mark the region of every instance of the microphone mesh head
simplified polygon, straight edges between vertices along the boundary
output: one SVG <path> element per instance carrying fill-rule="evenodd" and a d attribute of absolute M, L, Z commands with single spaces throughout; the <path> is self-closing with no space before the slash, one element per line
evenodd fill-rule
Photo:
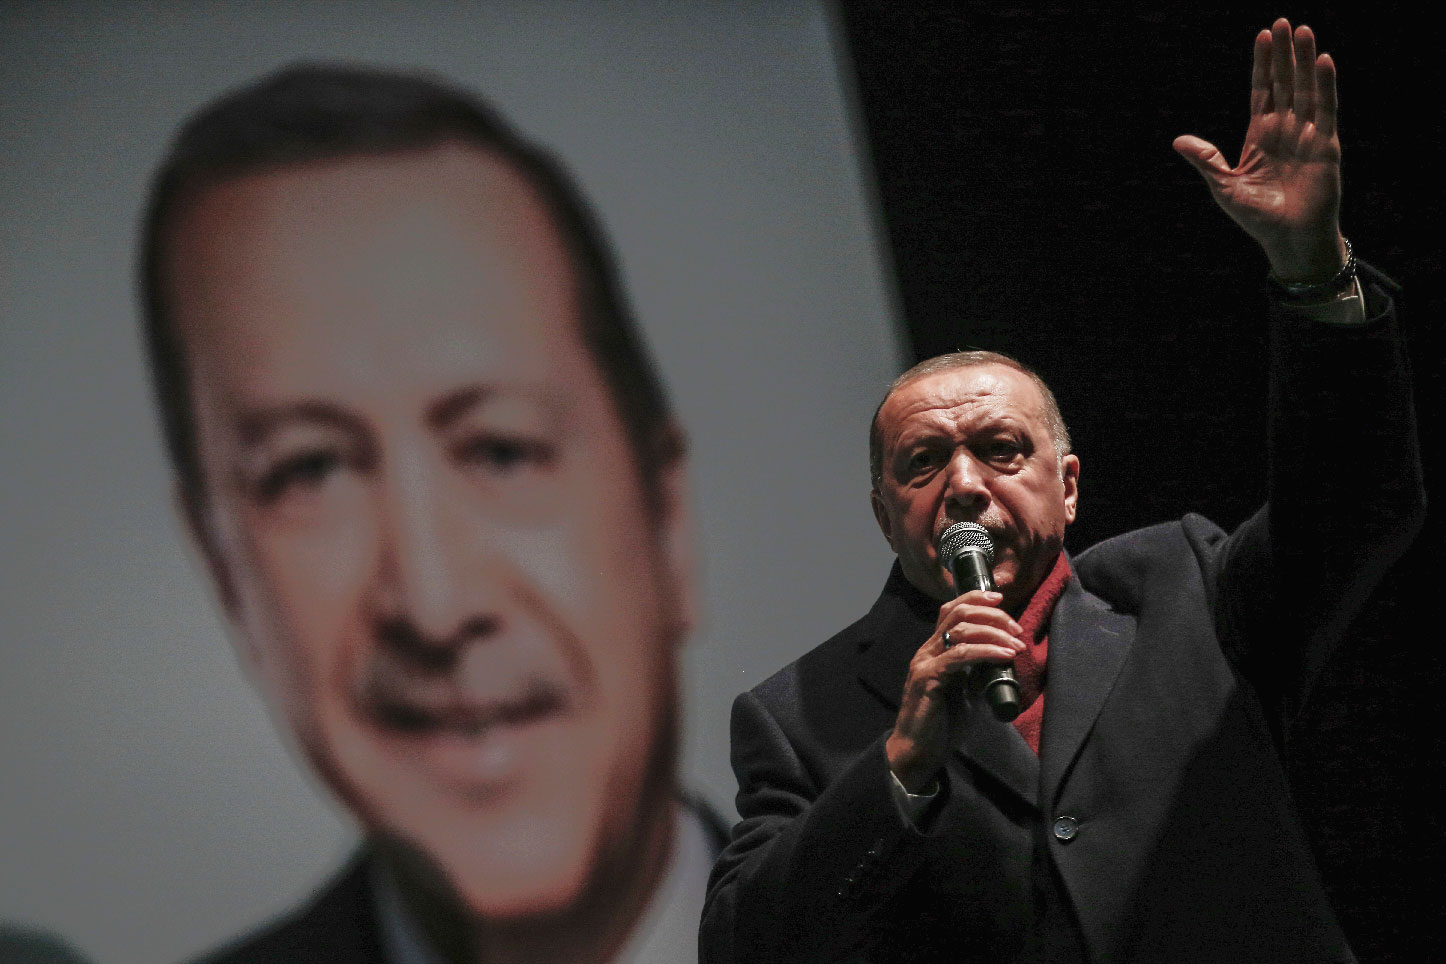
<path fill-rule="evenodd" d="M 972 522 L 959 522 L 948 527 L 939 538 L 939 558 L 946 568 L 951 568 L 956 557 L 967 548 L 976 547 L 984 551 L 988 563 L 992 566 L 994 559 L 994 552 L 992 541 L 983 526 Z"/>

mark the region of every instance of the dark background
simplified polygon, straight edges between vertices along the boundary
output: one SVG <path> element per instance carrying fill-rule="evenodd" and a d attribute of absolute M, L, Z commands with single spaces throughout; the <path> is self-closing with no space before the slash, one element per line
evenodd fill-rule
<path fill-rule="evenodd" d="M 1264 254 L 1213 205 L 1202 179 L 1170 148 L 1174 136 L 1191 132 L 1212 141 L 1234 162 L 1246 129 L 1252 37 L 1282 12 L 1310 25 L 1338 65 L 1344 173 L 1343 229 L 1358 254 L 1405 285 L 1397 304 L 1406 323 L 1424 452 L 1435 452 L 1441 380 L 1441 68 L 1423 26 L 1359 7 L 1351 12 L 1277 9 L 1249 3 L 1191 13 L 1185 23 L 1144 7 L 1092 4 L 1030 8 L 964 3 L 844 0 L 843 20 L 879 189 L 880 211 L 915 358 L 971 346 L 1004 351 L 1035 367 L 1054 388 L 1082 459 L 1081 514 L 1067 542 L 1073 552 L 1118 532 L 1199 511 L 1230 529 L 1264 499 Z M 1377 594 L 1321 680 L 1306 716 L 1289 736 L 1285 752 L 1297 803 L 1342 922 L 1362 961 L 1442 959 L 1446 953 L 1427 894 L 1441 875 L 1443 820 L 1425 789 L 1442 781 L 1440 630 L 1418 618 L 1439 579 L 1431 571 L 1443 545 L 1438 511 L 1433 509 L 1422 537 Z M 1321 457 L 1322 471 L 1345 472 L 1372 454 L 1345 438 Z"/>

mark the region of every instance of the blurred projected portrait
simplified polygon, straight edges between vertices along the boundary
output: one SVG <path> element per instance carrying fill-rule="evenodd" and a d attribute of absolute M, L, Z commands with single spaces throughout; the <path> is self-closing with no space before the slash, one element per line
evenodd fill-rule
<path fill-rule="evenodd" d="M 474 98 L 425 77 L 355 68 L 305 66 L 286 70 L 214 103 L 182 128 L 154 181 L 140 255 L 146 336 L 179 499 L 247 667 L 299 751 L 367 832 L 361 853 L 325 890 L 290 917 L 220 953 L 216 960 L 539 961 L 692 961 L 706 875 L 719 843 L 710 815 L 680 797 L 675 776 L 679 650 L 694 612 L 682 438 L 630 317 L 604 238 L 562 167 Z"/>

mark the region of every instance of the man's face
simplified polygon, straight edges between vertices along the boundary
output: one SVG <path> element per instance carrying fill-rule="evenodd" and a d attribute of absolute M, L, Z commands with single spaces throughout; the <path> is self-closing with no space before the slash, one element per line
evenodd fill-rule
<path fill-rule="evenodd" d="M 689 592 L 677 465 L 662 470 L 662 513 L 650 513 L 616 404 L 581 340 L 571 263 L 542 205 L 515 170 L 483 151 L 445 144 L 425 152 L 297 165 L 208 186 L 179 212 L 167 235 L 167 293 L 187 351 L 206 499 L 193 515 L 199 538 L 255 676 L 321 776 L 372 831 L 407 840 L 441 868 L 467 906 L 484 917 L 536 913 L 567 905 L 610 859 L 630 859 L 670 807 L 676 645 L 686 629 Z"/>
<path fill-rule="evenodd" d="M 883 446 L 882 481 L 870 496 L 876 518 L 910 583 L 941 602 L 954 596 L 953 582 L 938 560 L 937 539 L 948 526 L 961 521 L 977 522 L 987 530 L 995 546 L 994 580 L 1008 610 L 1018 612 L 1047 573 L 1062 545 L 1065 527 L 1075 519 L 1079 463 L 1073 454 L 1058 459 L 1044 415 L 1042 398 L 1029 376 L 1007 366 L 989 363 L 925 375 L 906 383 L 889 397 L 878 414 Z"/>

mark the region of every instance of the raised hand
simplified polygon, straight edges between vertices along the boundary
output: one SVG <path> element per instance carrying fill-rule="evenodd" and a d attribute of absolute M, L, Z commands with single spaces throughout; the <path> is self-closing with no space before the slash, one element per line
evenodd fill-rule
<path fill-rule="evenodd" d="M 1346 251 L 1338 226 L 1340 198 L 1340 148 L 1337 132 L 1336 69 L 1329 54 L 1316 54 L 1315 37 L 1304 24 L 1293 30 L 1285 17 L 1257 35 L 1254 46 L 1249 124 L 1239 162 L 1231 168 L 1218 148 L 1194 135 L 1183 135 L 1172 146 L 1202 174 L 1219 206 L 1264 248 L 1276 278 L 1289 282 L 1315 281 L 1331 277 L 1346 261 Z"/>

